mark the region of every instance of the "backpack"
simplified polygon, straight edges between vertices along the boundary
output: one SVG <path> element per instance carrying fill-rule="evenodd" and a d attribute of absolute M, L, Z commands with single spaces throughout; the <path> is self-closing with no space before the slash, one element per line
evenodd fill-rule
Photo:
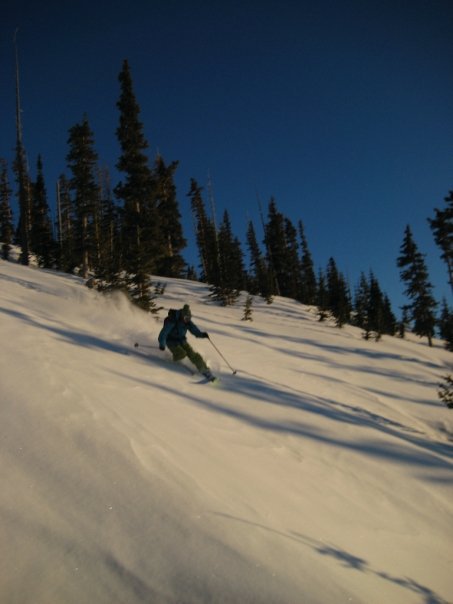
<path fill-rule="evenodd" d="M 178 319 L 179 313 L 180 312 L 176 309 L 170 308 L 168 312 L 167 316 L 164 320 L 164 325 L 168 325 L 170 323 L 176 323 Z"/>

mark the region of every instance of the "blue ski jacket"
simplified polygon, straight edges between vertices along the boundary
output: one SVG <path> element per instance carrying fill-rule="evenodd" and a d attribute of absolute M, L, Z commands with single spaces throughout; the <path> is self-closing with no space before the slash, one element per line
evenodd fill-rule
<path fill-rule="evenodd" d="M 181 316 L 180 312 L 178 310 L 174 319 L 166 318 L 164 322 L 164 325 L 159 334 L 158 339 L 160 347 L 165 347 L 167 344 L 174 345 L 182 344 L 186 339 L 187 330 L 188 331 L 197 338 L 203 338 L 208 337 L 206 333 L 199 330 L 199 329 L 191 320 L 186 323 Z"/>

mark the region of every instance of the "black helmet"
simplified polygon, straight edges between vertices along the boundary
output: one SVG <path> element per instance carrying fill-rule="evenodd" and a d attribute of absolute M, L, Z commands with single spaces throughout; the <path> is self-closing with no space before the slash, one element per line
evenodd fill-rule
<path fill-rule="evenodd" d="M 187 322 L 191 320 L 191 311 L 189 305 L 186 304 L 182 309 L 181 308 L 180 314 L 183 319 L 183 320 Z"/>

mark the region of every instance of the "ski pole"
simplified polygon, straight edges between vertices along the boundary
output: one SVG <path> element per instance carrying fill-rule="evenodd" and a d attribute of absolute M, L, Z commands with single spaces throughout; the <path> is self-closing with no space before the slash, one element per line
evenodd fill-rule
<path fill-rule="evenodd" d="M 144 348 L 155 348 L 155 346 L 147 345 L 138 343 L 137 341 L 134 345 L 135 348 L 141 347 Z"/>
<path fill-rule="evenodd" d="M 234 376 L 237 372 L 238 371 L 232 368 L 232 367 L 221 352 L 220 351 L 209 336 L 208 337 L 208 338 L 214 348 L 221 357 L 225 362 L 228 365 Z"/>

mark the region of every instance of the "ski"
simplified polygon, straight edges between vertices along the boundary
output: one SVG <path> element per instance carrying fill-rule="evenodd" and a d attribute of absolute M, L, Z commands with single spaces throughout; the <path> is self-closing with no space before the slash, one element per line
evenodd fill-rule
<path fill-rule="evenodd" d="M 202 377 L 204 378 L 196 383 L 200 384 L 213 384 L 211 385 L 219 384 L 221 379 L 216 376 L 213 376 L 209 378 L 205 377 Z"/>

